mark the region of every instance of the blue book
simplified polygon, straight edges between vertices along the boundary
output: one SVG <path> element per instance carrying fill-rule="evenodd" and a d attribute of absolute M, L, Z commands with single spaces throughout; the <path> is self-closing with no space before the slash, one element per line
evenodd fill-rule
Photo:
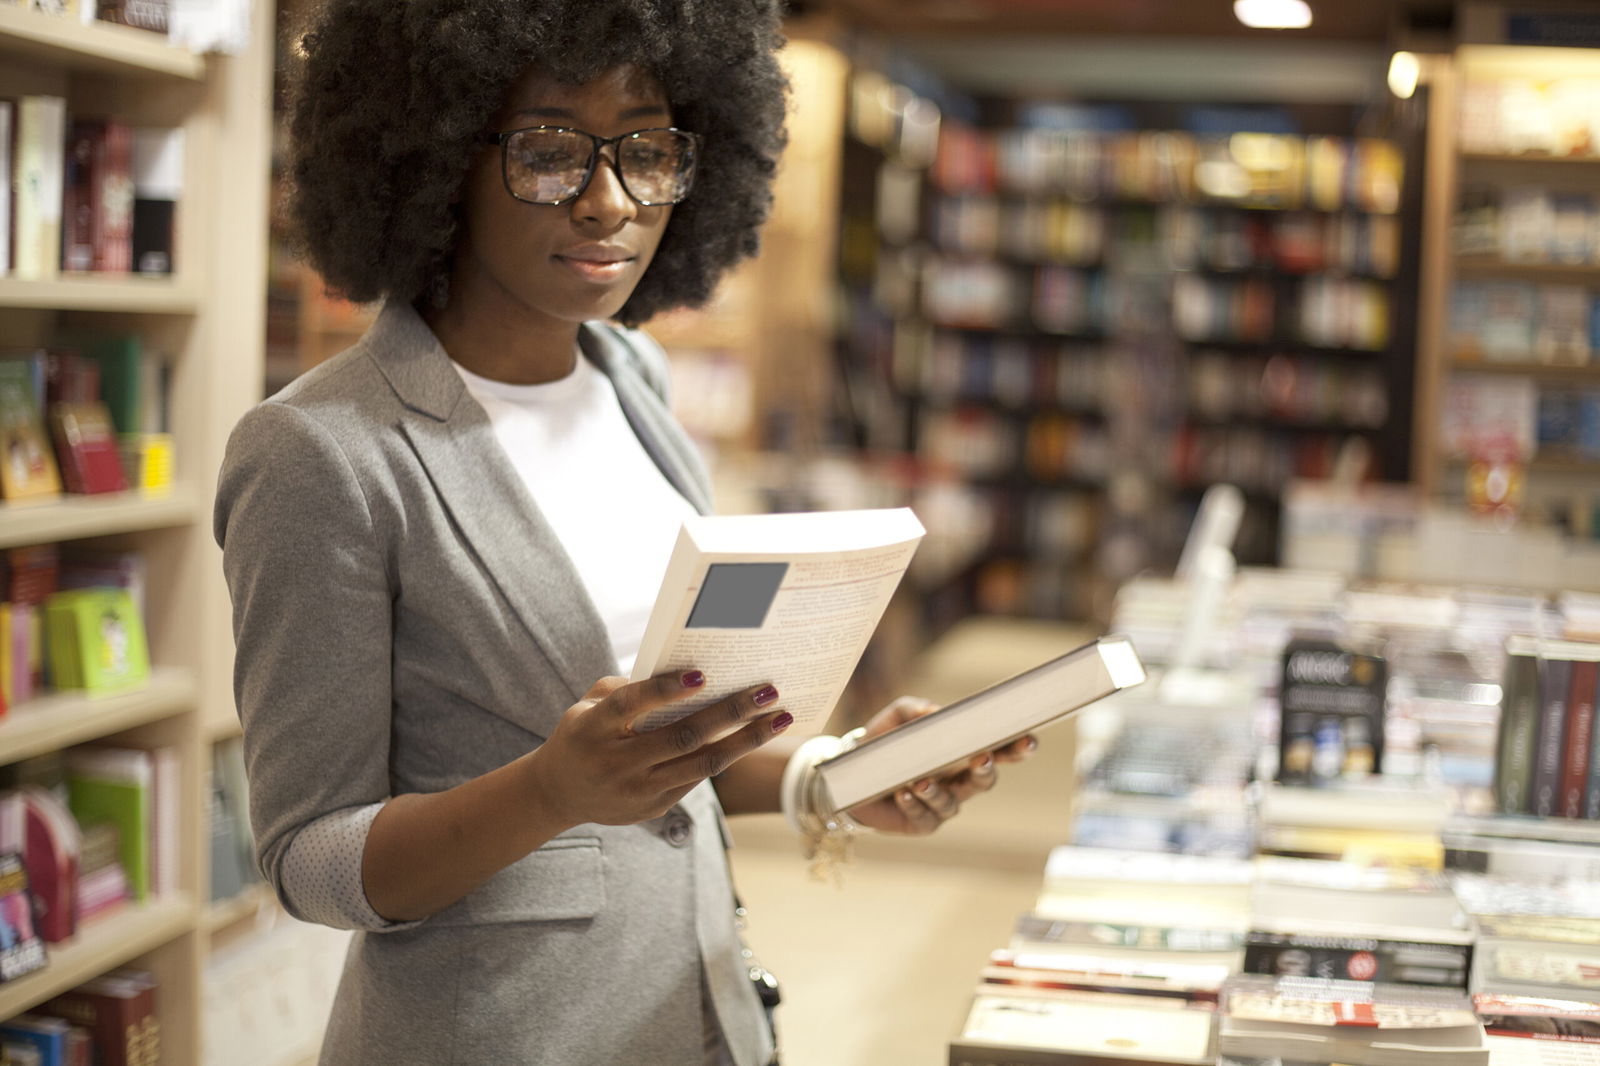
<path fill-rule="evenodd" d="M 0 1025 L 0 1041 L 19 1043 L 36 1049 L 40 1055 L 40 1066 L 67 1066 L 68 1057 L 67 1043 L 71 1027 L 69 1023 L 61 1019 L 28 1014 L 23 1014 L 14 1017 Z"/>

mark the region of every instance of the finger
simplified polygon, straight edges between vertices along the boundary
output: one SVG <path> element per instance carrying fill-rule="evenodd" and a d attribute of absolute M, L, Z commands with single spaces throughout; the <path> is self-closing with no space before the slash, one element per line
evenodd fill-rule
<path fill-rule="evenodd" d="M 653 767 L 651 773 L 657 785 L 663 788 L 675 788 L 694 784 L 721 773 L 739 759 L 779 736 L 793 724 L 793 716 L 785 710 L 777 710 L 748 723 L 734 733 Z"/>
<path fill-rule="evenodd" d="M 893 794 L 895 805 L 905 820 L 908 834 L 924 835 L 933 832 L 941 824 L 941 820 L 933 810 L 914 795 L 911 788 L 900 788 Z"/>
<path fill-rule="evenodd" d="M 607 712 L 621 732 L 632 732 L 637 721 L 650 712 L 687 697 L 702 689 L 705 683 L 704 675 L 698 670 L 691 669 L 660 674 L 636 683 L 623 683 L 614 687 L 601 699 L 607 708 Z M 591 694 L 605 682 L 613 679 L 603 679 L 590 689 Z"/>
<path fill-rule="evenodd" d="M 924 779 L 913 786 L 912 791 L 917 800 L 933 812 L 939 822 L 947 820 L 956 814 L 961 803 L 951 791 L 934 779 Z"/>
<path fill-rule="evenodd" d="M 998 760 L 1005 762 L 1019 762 L 1025 759 L 1038 749 L 1038 740 L 1030 734 L 1016 740 L 992 753 Z"/>
<path fill-rule="evenodd" d="M 695 753 L 713 741 L 723 737 L 730 730 L 776 710 L 774 706 L 779 694 L 771 683 L 753 687 L 725 698 L 668 725 L 650 735 L 653 741 L 652 761 L 659 764 Z"/>
<path fill-rule="evenodd" d="M 973 765 L 963 773 L 941 782 L 943 786 L 954 794 L 958 802 L 963 802 L 973 796 L 988 791 L 994 787 L 997 779 L 997 764 L 991 756 L 984 754 L 973 760 Z"/>

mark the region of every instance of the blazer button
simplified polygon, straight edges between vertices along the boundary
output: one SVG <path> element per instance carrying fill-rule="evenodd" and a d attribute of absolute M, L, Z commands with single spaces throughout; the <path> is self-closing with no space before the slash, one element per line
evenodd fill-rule
<path fill-rule="evenodd" d="M 666 840 L 674 847 L 684 847 L 690 840 L 692 829 L 691 824 L 684 818 L 674 818 L 667 823 L 665 831 Z"/>

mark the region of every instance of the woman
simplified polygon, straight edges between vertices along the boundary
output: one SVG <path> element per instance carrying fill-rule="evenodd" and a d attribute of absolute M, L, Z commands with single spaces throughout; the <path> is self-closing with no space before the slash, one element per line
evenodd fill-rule
<path fill-rule="evenodd" d="M 754 252 L 783 135 L 784 81 L 774 59 L 780 28 L 772 0 L 656 4 L 650 0 L 332 0 L 307 34 L 291 114 L 291 213 L 307 255 L 333 288 L 358 301 L 384 300 L 377 322 L 356 345 L 249 413 L 235 430 L 221 476 L 215 521 L 235 610 L 236 680 L 260 864 L 287 909 L 301 919 L 356 930 L 322 1053 L 323 1063 L 764 1064 L 773 1042 L 736 935 L 723 812 L 776 811 L 788 754 L 766 747 L 791 721 L 772 685 L 758 686 L 657 732 L 633 732 L 633 721 L 703 685 L 699 672 L 624 682 L 681 517 L 710 507 L 704 471 L 661 399 L 665 360 L 645 336 L 606 322 L 639 323 L 663 308 L 701 303 L 730 264 Z M 850 812 L 864 826 L 927 833 L 995 780 L 993 756 Z M 903 701 L 874 717 L 868 731 L 884 731 L 918 711 Z M 1019 758 L 1031 740 L 994 755 Z"/>

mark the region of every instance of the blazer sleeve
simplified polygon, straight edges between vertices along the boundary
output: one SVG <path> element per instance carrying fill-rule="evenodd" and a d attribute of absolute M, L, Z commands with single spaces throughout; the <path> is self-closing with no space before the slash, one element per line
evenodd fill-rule
<path fill-rule="evenodd" d="M 299 919 L 342 928 L 381 931 L 411 927 L 416 922 L 389 922 L 372 909 L 361 884 L 362 855 L 370 822 L 391 794 L 389 774 L 392 602 L 389 577 L 362 485 L 345 453 L 327 428 L 299 408 L 270 400 L 247 413 L 231 436 L 220 476 L 213 524 L 232 601 L 236 655 L 233 687 L 241 725 L 258 865 L 288 911 Z"/>

